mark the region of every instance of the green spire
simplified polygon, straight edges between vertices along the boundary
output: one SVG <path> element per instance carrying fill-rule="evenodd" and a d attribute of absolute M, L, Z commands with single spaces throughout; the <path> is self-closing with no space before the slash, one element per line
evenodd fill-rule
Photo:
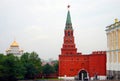
<path fill-rule="evenodd" d="M 65 30 L 73 30 L 72 25 L 70 13 L 70 11 L 68 10 L 66 22 Z"/>
<path fill-rule="evenodd" d="M 71 21 L 70 11 L 68 9 L 67 17 L 66 24 L 72 24 Z"/>

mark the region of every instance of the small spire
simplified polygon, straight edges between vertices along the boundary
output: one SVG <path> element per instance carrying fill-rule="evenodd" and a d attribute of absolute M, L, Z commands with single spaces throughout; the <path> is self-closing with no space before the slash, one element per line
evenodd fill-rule
<path fill-rule="evenodd" d="M 69 12 L 70 5 L 67 6 L 68 10 L 66 22 L 66 26 L 65 29 L 72 29 L 72 24 L 71 20 L 70 11 Z"/>
<path fill-rule="evenodd" d="M 71 24 L 71 20 L 70 11 L 69 12 L 70 5 L 66 6 L 68 7 L 68 11 L 67 15 L 66 24 Z"/>

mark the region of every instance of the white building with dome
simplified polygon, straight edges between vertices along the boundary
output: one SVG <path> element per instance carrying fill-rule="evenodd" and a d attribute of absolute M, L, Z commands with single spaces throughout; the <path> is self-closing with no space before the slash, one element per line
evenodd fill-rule
<path fill-rule="evenodd" d="M 23 54 L 23 50 L 19 48 L 19 44 L 15 41 L 13 41 L 9 48 L 6 50 L 6 54 L 8 55 L 9 54 L 13 54 L 14 56 L 18 56 L 19 57 Z"/>

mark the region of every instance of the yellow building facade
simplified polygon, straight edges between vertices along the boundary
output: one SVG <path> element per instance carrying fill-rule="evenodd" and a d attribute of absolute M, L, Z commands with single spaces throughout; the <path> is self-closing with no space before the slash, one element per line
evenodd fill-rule
<path fill-rule="evenodd" d="M 107 49 L 108 47 L 107 54 L 107 77 L 109 78 L 120 79 L 120 21 L 117 20 L 119 19 L 115 19 L 115 22 L 109 26 L 106 27 L 107 41 Z"/>

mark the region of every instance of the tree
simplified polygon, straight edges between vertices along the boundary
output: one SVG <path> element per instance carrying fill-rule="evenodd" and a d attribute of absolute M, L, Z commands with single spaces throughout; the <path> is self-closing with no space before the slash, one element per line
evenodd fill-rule
<path fill-rule="evenodd" d="M 35 52 L 31 52 L 33 53 L 25 53 L 19 58 L 15 56 L 12 54 L 5 55 L 1 54 L 0 55 L 0 81 L 15 81 L 19 79 L 32 79 L 38 74 L 41 72 L 41 59 L 39 58 L 37 53 Z"/>
<path fill-rule="evenodd" d="M 0 80 L 2 80 L 4 76 L 3 72 L 4 68 L 3 64 L 5 57 L 3 54 L 0 54 Z"/>
<path fill-rule="evenodd" d="M 55 60 L 54 63 L 53 68 L 54 66 L 55 72 L 58 72 L 58 67 L 59 69 L 58 65 L 59 65 L 57 60 Z"/>
<path fill-rule="evenodd" d="M 53 67 L 47 63 L 48 64 L 44 65 L 42 70 L 43 72 L 42 73 L 46 75 L 50 74 L 55 72 L 55 71 L 54 67 Z"/>
<path fill-rule="evenodd" d="M 42 65 L 41 59 L 39 58 L 37 53 L 36 52 L 32 52 L 30 55 L 30 60 L 33 64 L 37 70 L 37 73 L 40 73 L 42 70 L 41 63 Z"/>
<path fill-rule="evenodd" d="M 6 56 L 0 55 L 1 56 L 0 59 L 1 57 L 0 61 L 0 65 L 1 63 L 0 68 L 0 80 L 5 81 L 16 81 L 18 79 L 22 79 L 24 75 L 23 74 L 22 70 L 25 69 L 21 66 L 20 61 L 20 60 L 12 54 L 10 54 Z"/>
<path fill-rule="evenodd" d="M 27 52 L 25 53 L 21 56 L 21 61 L 26 70 L 25 75 L 25 77 L 23 78 L 27 79 L 31 79 L 35 78 L 35 76 L 41 72 L 41 59 L 39 58 L 37 53 L 36 52 L 28 53 Z"/>

